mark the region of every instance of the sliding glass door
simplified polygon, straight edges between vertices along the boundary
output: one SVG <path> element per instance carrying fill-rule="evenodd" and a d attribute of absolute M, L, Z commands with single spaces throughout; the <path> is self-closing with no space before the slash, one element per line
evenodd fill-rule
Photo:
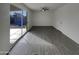
<path fill-rule="evenodd" d="M 27 22 L 27 12 L 23 10 L 19 10 L 15 11 L 10 11 L 10 43 L 12 44 L 16 42 L 27 30 L 26 28 Z"/>

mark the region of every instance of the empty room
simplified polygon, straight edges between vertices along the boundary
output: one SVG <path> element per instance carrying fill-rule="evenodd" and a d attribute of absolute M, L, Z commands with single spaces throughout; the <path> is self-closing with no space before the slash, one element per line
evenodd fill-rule
<path fill-rule="evenodd" d="M 79 3 L 0 3 L 0 55 L 79 55 Z"/>

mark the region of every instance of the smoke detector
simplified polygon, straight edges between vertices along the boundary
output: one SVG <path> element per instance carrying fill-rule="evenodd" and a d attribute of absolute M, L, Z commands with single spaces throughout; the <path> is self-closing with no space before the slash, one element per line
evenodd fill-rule
<path fill-rule="evenodd" d="M 46 7 L 44 7 L 40 10 L 44 12 L 50 10 Z"/>

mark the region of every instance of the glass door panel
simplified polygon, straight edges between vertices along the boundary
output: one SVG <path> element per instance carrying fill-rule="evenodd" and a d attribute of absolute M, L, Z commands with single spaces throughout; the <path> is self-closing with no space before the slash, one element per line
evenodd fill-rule
<path fill-rule="evenodd" d="M 21 19 L 22 11 L 10 11 L 10 43 L 12 44 L 18 39 L 21 37 L 21 29 L 22 31 L 21 26 Z"/>
<path fill-rule="evenodd" d="M 12 44 L 16 42 L 27 30 L 26 29 L 27 20 L 26 11 L 20 10 L 18 11 L 10 11 L 10 43 Z"/>

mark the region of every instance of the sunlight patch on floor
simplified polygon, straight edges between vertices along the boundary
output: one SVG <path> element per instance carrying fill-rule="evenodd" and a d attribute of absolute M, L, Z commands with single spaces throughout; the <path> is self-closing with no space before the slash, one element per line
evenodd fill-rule
<path fill-rule="evenodd" d="M 19 28 L 10 28 L 10 43 L 12 44 L 17 40 L 26 32 L 26 28 L 21 28 L 23 29 Z"/>

